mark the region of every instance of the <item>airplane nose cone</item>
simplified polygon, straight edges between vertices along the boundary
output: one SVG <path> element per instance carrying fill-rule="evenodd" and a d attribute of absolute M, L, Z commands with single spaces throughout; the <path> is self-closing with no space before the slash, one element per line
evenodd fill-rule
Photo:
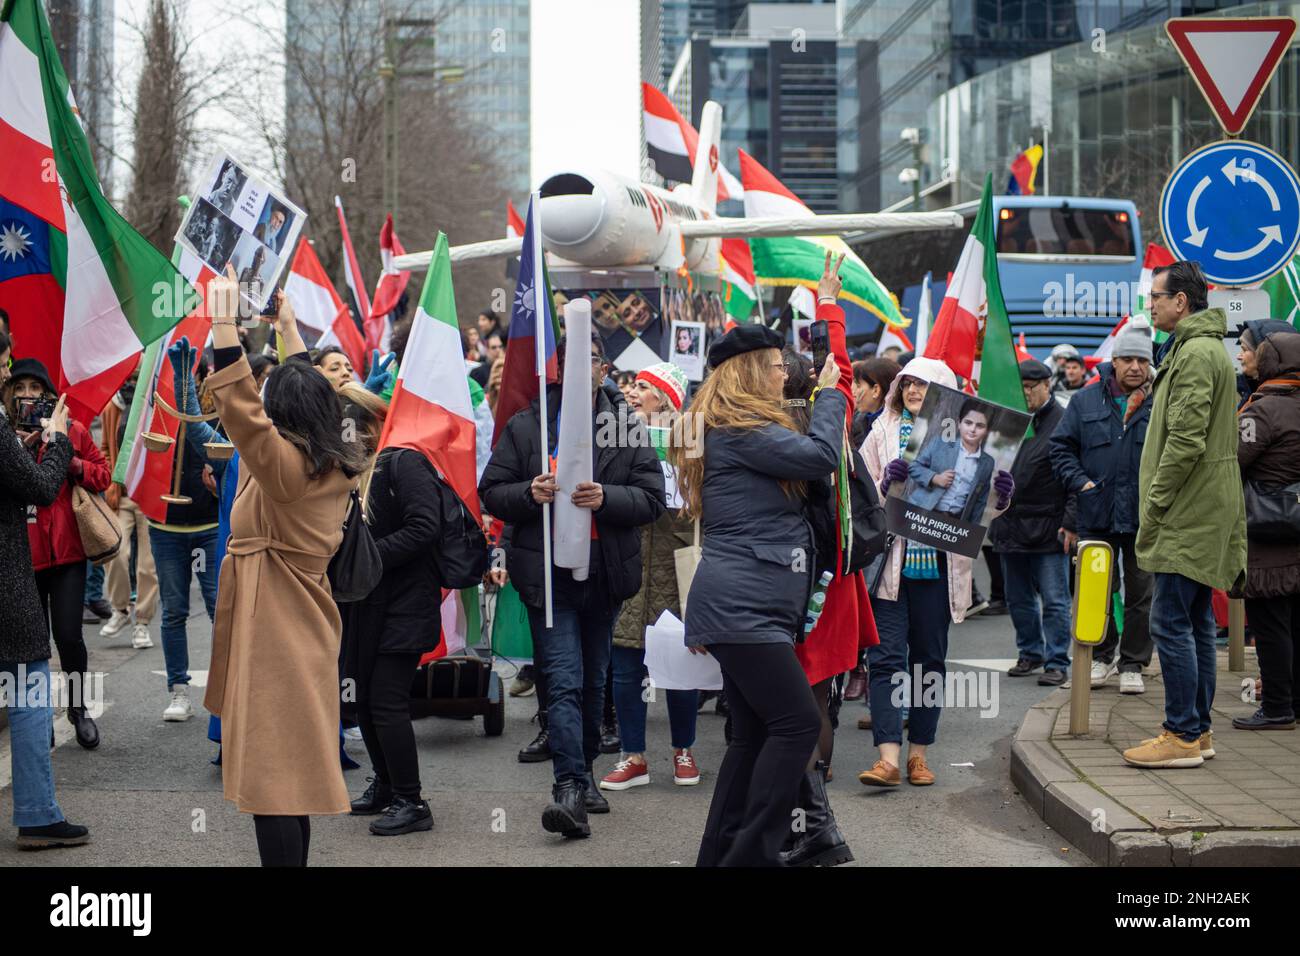
<path fill-rule="evenodd" d="M 553 176 L 540 186 L 542 235 L 547 245 L 563 247 L 578 245 L 593 236 L 599 227 L 605 212 L 605 199 L 601 190 L 590 180 L 580 175 L 570 173 Z"/>

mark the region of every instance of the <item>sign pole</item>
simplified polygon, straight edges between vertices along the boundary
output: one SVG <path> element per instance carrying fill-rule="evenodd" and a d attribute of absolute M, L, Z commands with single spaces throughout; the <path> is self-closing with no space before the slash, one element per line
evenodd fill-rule
<path fill-rule="evenodd" d="M 1071 671 L 1071 691 L 1069 733 L 1074 736 L 1087 735 L 1090 728 L 1090 675 L 1094 647 L 1102 643 L 1106 636 L 1111 614 L 1114 565 L 1113 549 L 1105 541 L 1080 541 L 1075 562 L 1076 574 L 1072 614 L 1072 627 L 1075 651 Z"/>

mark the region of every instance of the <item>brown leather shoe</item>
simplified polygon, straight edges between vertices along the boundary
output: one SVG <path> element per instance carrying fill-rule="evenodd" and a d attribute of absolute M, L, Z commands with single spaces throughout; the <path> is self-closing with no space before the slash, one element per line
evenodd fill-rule
<path fill-rule="evenodd" d="M 868 770 L 861 772 L 858 779 L 864 786 L 887 787 L 895 787 L 900 785 L 901 779 L 899 768 L 887 763 L 879 758 L 874 765 Z"/>
<path fill-rule="evenodd" d="M 924 757 L 918 755 L 910 756 L 907 762 L 907 777 L 910 784 L 916 786 L 926 786 L 934 784 L 936 777 L 926 764 Z"/>

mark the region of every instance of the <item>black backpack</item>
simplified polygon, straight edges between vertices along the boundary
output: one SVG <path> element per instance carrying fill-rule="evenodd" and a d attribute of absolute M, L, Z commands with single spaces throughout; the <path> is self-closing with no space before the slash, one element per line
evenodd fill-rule
<path fill-rule="evenodd" d="M 856 573 L 866 568 L 874 558 L 883 553 L 887 546 L 887 532 L 885 511 L 881 504 L 875 483 L 866 467 L 859 450 L 851 446 L 847 449 L 850 455 L 848 464 L 849 492 L 851 507 L 851 532 L 849 548 L 846 548 L 844 574 Z"/>
<path fill-rule="evenodd" d="M 469 509 L 439 473 L 441 540 L 434 557 L 442 587 L 456 589 L 478 586 L 489 566 L 490 552 L 484 531 Z"/>

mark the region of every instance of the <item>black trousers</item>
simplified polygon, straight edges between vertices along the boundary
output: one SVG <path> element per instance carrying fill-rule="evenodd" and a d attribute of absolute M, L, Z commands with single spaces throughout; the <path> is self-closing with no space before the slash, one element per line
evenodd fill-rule
<path fill-rule="evenodd" d="M 86 561 L 59 565 L 36 572 L 35 577 L 43 611 L 50 622 L 54 642 L 58 651 L 60 669 L 70 676 L 80 675 L 78 691 L 85 686 L 85 673 L 88 668 L 88 654 L 82 633 L 82 620 L 84 593 L 86 581 Z"/>
<path fill-rule="evenodd" d="M 732 722 L 732 735 L 719 772 L 696 865 L 700 866 L 778 866 L 780 851 L 789 834 L 802 780 L 822 727 L 820 710 L 791 644 L 774 644 L 720 644 L 707 647 L 720 663 Z"/>
<path fill-rule="evenodd" d="M 1246 612 L 1255 641 L 1263 688 L 1262 708 L 1269 718 L 1300 715 L 1300 650 L 1296 647 L 1300 637 L 1300 595 L 1271 598 L 1249 598 L 1245 600 Z"/>
<path fill-rule="evenodd" d="M 982 549 L 990 575 L 990 593 L 987 599 L 991 602 L 1005 602 L 1005 593 L 1001 563 L 999 556 L 995 553 L 990 545 L 984 544 Z"/>
<path fill-rule="evenodd" d="M 1109 621 L 1106 637 L 1094 652 L 1094 660 L 1110 663 L 1114 659 L 1117 646 L 1119 651 L 1119 671 L 1124 672 L 1139 672 L 1152 661 L 1153 645 L 1150 628 L 1150 613 L 1154 584 L 1154 576 L 1138 567 L 1135 551 L 1135 534 L 1100 537 L 1111 544 L 1117 562 L 1122 562 L 1124 601 L 1123 634 L 1119 632 L 1113 614 Z M 1112 592 L 1117 593 L 1120 588 L 1120 574 L 1115 572 Z"/>
<path fill-rule="evenodd" d="M 310 838 L 310 825 L 308 816 L 282 816 L 254 815 L 255 833 L 262 867 L 306 867 Z"/>
<path fill-rule="evenodd" d="M 421 654 L 417 652 L 393 653 L 375 653 L 373 640 L 363 635 L 358 642 L 357 707 L 356 715 L 364 743 L 378 782 L 389 785 L 395 794 L 410 800 L 419 800 L 421 789 L 417 750 L 410 715 L 410 702 L 412 682 Z"/>

